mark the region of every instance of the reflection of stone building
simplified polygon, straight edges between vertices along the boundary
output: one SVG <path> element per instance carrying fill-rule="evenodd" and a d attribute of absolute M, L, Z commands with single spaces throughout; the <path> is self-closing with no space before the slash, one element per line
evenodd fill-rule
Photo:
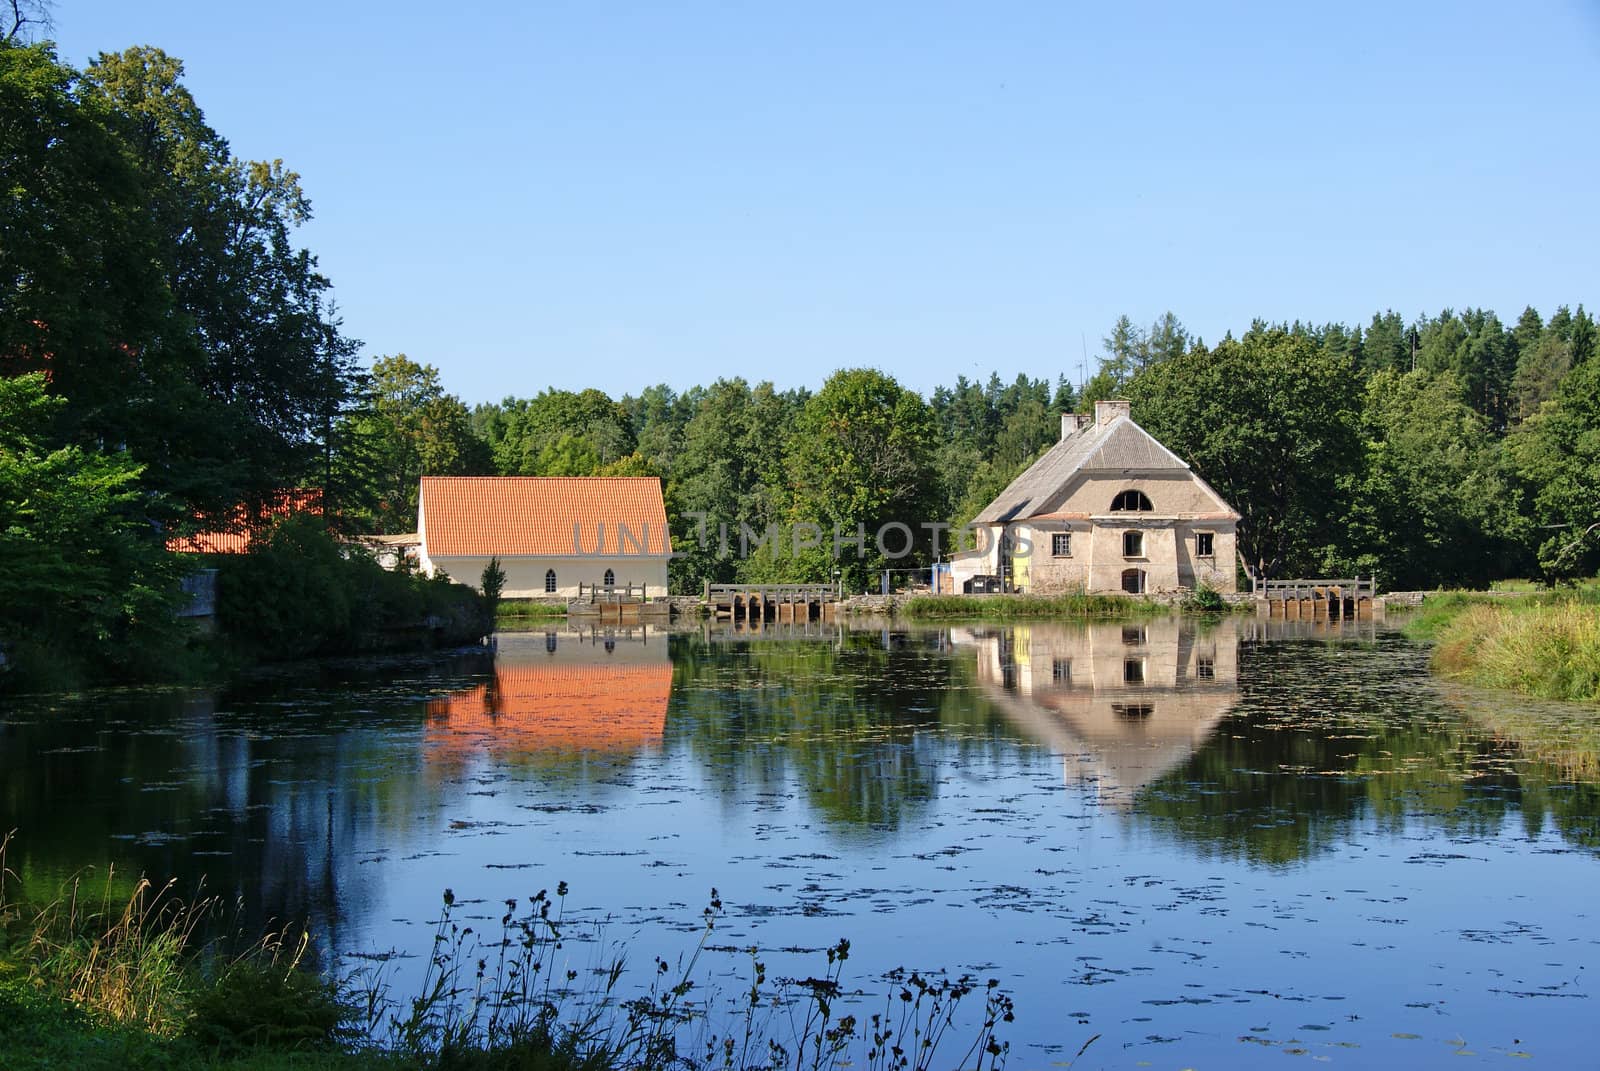
<path fill-rule="evenodd" d="M 429 702 L 425 743 L 430 760 L 460 759 L 478 751 L 497 755 L 590 750 L 627 751 L 661 742 L 673 677 L 666 636 L 645 627 L 614 632 L 578 631 L 502 634 L 489 681 Z"/>
<path fill-rule="evenodd" d="M 955 631 L 953 641 L 977 648 L 977 677 L 986 695 L 1018 729 L 1039 743 L 1063 754 L 1067 782 L 1094 782 L 1102 799 L 1125 806 L 1139 788 L 1190 757 L 1234 704 L 1238 694 L 1238 634 L 1230 621 L 1203 632 L 1190 620 L 1171 618 L 1132 623 L 1055 624 Z"/>

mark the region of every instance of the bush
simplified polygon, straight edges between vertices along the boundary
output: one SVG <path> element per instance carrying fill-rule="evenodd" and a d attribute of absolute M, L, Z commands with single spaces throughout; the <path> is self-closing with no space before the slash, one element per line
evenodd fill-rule
<path fill-rule="evenodd" d="M 283 519 L 247 553 L 219 560 L 217 619 L 224 637 L 256 657 L 271 661 L 318 655 L 356 653 L 427 646 L 436 641 L 458 645 L 474 641 L 490 632 L 491 620 L 478 593 L 445 578 L 431 579 L 383 569 L 365 551 L 338 543 L 325 530 L 319 517 L 301 515 Z"/>
<path fill-rule="evenodd" d="M 209 986 L 201 987 L 192 1003 L 187 1035 L 206 1050 L 225 1057 L 260 1048 L 302 1051 L 336 1051 L 356 1037 L 349 1007 L 340 999 L 337 983 L 300 967 L 297 956 L 283 964 L 275 956 L 255 955 L 228 964 Z"/>

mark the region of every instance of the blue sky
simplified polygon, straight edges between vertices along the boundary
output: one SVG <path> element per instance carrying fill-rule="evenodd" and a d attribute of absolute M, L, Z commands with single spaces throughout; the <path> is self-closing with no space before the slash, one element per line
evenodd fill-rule
<path fill-rule="evenodd" d="M 1592 2 L 1290 5 L 988 4 L 411 3 L 58 0 L 55 35 L 63 60 L 82 66 L 99 51 L 151 43 L 186 61 L 188 86 L 239 156 L 282 159 L 300 173 L 317 215 L 300 233 L 333 281 L 349 334 L 364 340 L 367 357 L 398 351 L 440 367 L 446 387 L 470 403 L 558 388 L 600 387 L 616 397 L 659 381 L 680 388 L 730 375 L 815 387 L 835 368 L 872 364 L 924 393 L 957 377 L 1079 375 L 1119 313 L 1146 324 L 1168 308 L 1207 340 L 1256 318 L 1363 321 L 1385 306 L 1406 314 L 1481 304 L 1512 320 L 1524 305 L 1598 304 L 1600 5 Z"/>

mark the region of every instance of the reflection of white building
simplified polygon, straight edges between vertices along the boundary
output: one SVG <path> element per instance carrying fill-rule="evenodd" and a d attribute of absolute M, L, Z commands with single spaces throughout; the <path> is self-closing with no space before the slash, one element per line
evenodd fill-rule
<path fill-rule="evenodd" d="M 574 630 L 500 634 L 492 676 L 482 684 L 429 701 L 426 740 L 429 761 L 460 761 L 477 752 L 501 756 L 605 751 L 625 753 L 660 744 L 673 680 L 666 636 L 644 627 L 616 631 Z"/>
<path fill-rule="evenodd" d="M 1063 754 L 1066 782 L 1094 782 L 1102 799 L 1122 807 L 1128 804 L 1137 790 L 1188 759 L 1237 701 L 1238 634 L 1230 621 L 1203 632 L 1188 620 L 1171 618 L 1132 623 L 1054 624 L 953 631 L 955 644 L 977 648 L 977 676 L 985 694 L 1028 737 Z"/>

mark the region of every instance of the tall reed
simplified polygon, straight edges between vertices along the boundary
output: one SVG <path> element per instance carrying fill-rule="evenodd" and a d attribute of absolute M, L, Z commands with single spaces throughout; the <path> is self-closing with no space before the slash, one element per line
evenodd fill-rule
<path fill-rule="evenodd" d="M 1446 677 L 1546 698 L 1579 701 L 1600 701 L 1600 607 L 1580 601 L 1498 605 L 1468 604 L 1438 626 L 1433 662 L 1436 671 Z"/>

